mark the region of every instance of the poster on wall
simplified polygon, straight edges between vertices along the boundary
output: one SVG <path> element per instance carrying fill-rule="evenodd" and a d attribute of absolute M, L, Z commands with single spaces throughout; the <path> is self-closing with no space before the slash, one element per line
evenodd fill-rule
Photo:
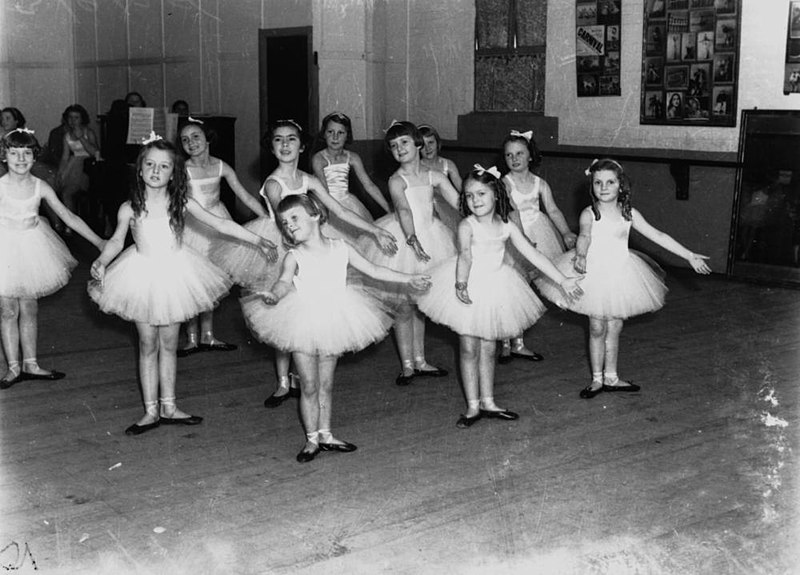
<path fill-rule="evenodd" d="M 787 33 L 787 41 L 784 86 L 784 94 L 800 93 L 800 1 L 793 1 L 789 3 L 789 19 Z"/>
<path fill-rule="evenodd" d="M 621 0 L 600 0 L 586 1 L 578 0 L 576 14 L 577 18 L 576 35 L 577 96 L 582 97 L 607 96 L 619 96 L 621 92 L 620 74 L 621 14 Z"/>
<path fill-rule="evenodd" d="M 642 84 L 640 124 L 736 126 L 736 103 L 740 29 L 741 0 L 645 0 L 644 5 Z"/>

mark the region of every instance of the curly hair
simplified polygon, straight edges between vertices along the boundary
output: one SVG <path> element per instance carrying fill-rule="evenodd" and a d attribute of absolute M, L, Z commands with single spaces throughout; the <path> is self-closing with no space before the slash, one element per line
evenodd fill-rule
<path fill-rule="evenodd" d="M 505 148 L 508 143 L 515 142 L 520 143 L 528 149 L 530 157 L 530 168 L 535 170 L 542 164 L 542 156 L 533 136 L 529 140 L 522 135 L 513 134 L 509 133 L 502 142 L 501 148 L 503 152 L 503 156 L 505 156 Z"/>
<path fill-rule="evenodd" d="M 142 169 L 145 158 L 149 151 L 154 149 L 168 152 L 171 156 L 173 161 L 173 172 L 167 187 L 169 202 L 168 210 L 170 227 L 177 238 L 182 239 L 185 222 L 185 210 L 187 202 L 187 179 L 184 160 L 173 144 L 165 140 L 156 140 L 141 147 L 136 164 L 137 168 L 136 172 L 137 184 L 131 195 L 131 205 L 136 217 L 139 218 L 142 213 L 147 213 L 145 192 L 146 188 L 142 175 Z"/>
<path fill-rule="evenodd" d="M 603 170 L 611 171 L 615 173 L 619 182 L 619 191 L 616 203 L 620 206 L 623 218 L 628 221 L 632 219 L 631 212 L 632 207 L 631 203 L 632 189 L 630 180 L 620 164 L 614 160 L 609 158 L 604 158 L 593 162 L 587 170 L 587 174 L 590 178 L 589 191 L 592 202 L 591 207 L 596 220 L 600 219 L 601 215 L 597 206 L 597 200 L 594 194 L 593 183 L 593 177 L 596 172 Z"/>
<path fill-rule="evenodd" d="M 468 217 L 471 213 L 467 204 L 466 195 L 467 186 L 469 181 L 473 181 L 487 186 L 493 191 L 495 202 L 495 213 L 501 218 L 503 222 L 508 222 L 509 214 L 513 209 L 505 186 L 501 178 L 497 178 L 487 170 L 475 168 L 465 178 L 459 198 L 459 211 L 463 217 Z"/>

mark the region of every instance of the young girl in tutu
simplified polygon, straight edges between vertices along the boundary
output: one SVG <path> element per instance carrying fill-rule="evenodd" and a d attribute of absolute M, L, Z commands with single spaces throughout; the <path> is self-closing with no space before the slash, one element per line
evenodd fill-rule
<path fill-rule="evenodd" d="M 342 240 L 326 238 L 320 230 L 326 219 L 325 210 L 314 197 L 303 194 L 288 196 L 279 203 L 277 213 L 281 228 L 291 248 L 284 258 L 280 278 L 269 291 L 243 298 L 242 308 L 249 327 L 260 340 L 286 352 L 291 352 L 301 380 L 300 412 L 308 441 L 296 458 L 300 462 L 312 461 L 320 451 L 352 452 L 356 446 L 335 438 L 331 431 L 332 390 L 337 357 L 346 352 L 355 352 L 384 338 L 391 326 L 391 319 L 375 300 L 345 281 L 348 264 L 367 276 L 383 281 L 399 282 L 418 290 L 429 288 L 428 276 L 405 274 L 375 265 L 365 259 L 351 246 Z"/>
<path fill-rule="evenodd" d="M 67 284 L 71 271 L 77 264 L 62 240 L 39 215 L 40 204 L 43 200 L 64 223 L 101 250 L 104 242 L 85 222 L 66 208 L 46 182 L 31 175 L 31 170 L 41 149 L 32 131 L 20 128 L 8 132 L 3 138 L 0 153 L 8 172 L 0 178 L 0 285 L 0 327 L 3 349 L 8 368 L 0 382 L 0 389 L 6 389 L 23 380 L 56 380 L 66 377 L 64 373 L 42 369 L 37 362 L 37 334 L 38 298 L 54 293 Z M 22 350 L 22 366 L 20 366 L 20 346 Z"/>
<path fill-rule="evenodd" d="M 222 160 L 210 155 L 209 132 L 202 121 L 189 117 L 188 121 L 179 132 L 179 139 L 182 149 L 188 157 L 186 164 L 188 183 L 188 196 L 196 201 L 207 211 L 220 218 L 233 219 L 221 200 L 220 185 L 222 178 L 226 181 L 236 196 L 253 212 L 258 216 L 265 217 L 267 213 L 255 197 L 249 194 L 239 181 L 233 169 Z M 213 332 L 213 311 L 205 311 L 198 318 L 192 318 L 187 325 L 187 339 L 186 346 L 178 351 L 178 357 L 184 357 L 198 352 L 209 351 L 235 351 L 236 346 L 216 339 Z M 215 229 L 190 216 L 186 220 L 183 238 L 185 244 L 204 256 L 209 257 L 213 245 L 222 239 Z M 277 230 L 273 228 L 273 233 L 269 239 L 277 239 Z M 225 260 L 215 260 L 218 265 Z M 270 231 L 261 229 L 266 233 Z"/>
<path fill-rule="evenodd" d="M 420 153 L 423 143 L 422 137 L 414 124 L 405 121 L 393 123 L 386 132 L 384 141 L 391 154 L 400 165 L 389 181 L 390 195 L 396 211 L 375 222 L 397 237 L 405 237 L 405 241 L 396 254 L 391 255 L 381 254 L 369 246 L 362 246 L 364 255 L 376 264 L 410 273 L 423 273 L 434 264 L 456 254 L 453 233 L 434 215 L 434 190 L 438 191 L 454 209 L 458 209 L 458 193 L 447 178 L 439 171 L 431 170 L 421 164 Z M 402 368 L 396 379 L 396 385 L 409 385 L 416 376 L 445 377 L 448 371 L 429 364 L 424 356 L 425 320 L 417 308 L 413 297 L 401 291 L 385 290 L 382 296 L 398 310 L 394 327 Z"/>
<path fill-rule="evenodd" d="M 303 130 L 294 120 L 279 120 L 271 126 L 264 139 L 269 148 L 278 161 L 278 167 L 266 178 L 260 193 L 275 212 L 281 200 L 290 195 L 306 194 L 312 192 L 328 211 L 341 221 L 369 235 L 369 243 L 382 251 L 393 254 L 397 249 L 394 237 L 339 202 L 330 195 L 320 180 L 298 169 L 300 155 L 304 149 Z M 278 374 L 278 388 L 265 402 L 265 407 L 276 407 L 292 396 L 291 379 L 289 372 L 290 354 L 279 349 L 276 352 L 276 370 Z M 261 285 L 271 285 L 267 280 Z"/>
<path fill-rule="evenodd" d="M 628 249 L 628 239 L 631 228 L 665 249 L 687 260 L 696 273 L 707 274 L 712 271 L 705 261 L 708 257 L 693 253 L 668 235 L 651 226 L 637 210 L 631 207 L 631 184 L 621 165 L 612 159 L 594 160 L 585 173 L 590 177 L 591 205 L 583 210 L 580 216 L 580 233 L 575 250 L 563 254 L 555 264 L 566 274 L 574 270 L 586 274 L 581 286 L 585 294 L 579 301 L 563 301 L 563 295 L 546 279 L 537 280 L 537 284 L 545 296 L 561 306 L 589 317 L 589 349 L 592 378 L 591 384 L 579 393 L 582 398 L 592 398 L 601 392 L 638 391 L 640 386 L 619 379 L 617 369 L 619 338 L 624 319 L 659 309 L 663 306 L 667 288 L 649 264 Z"/>
<path fill-rule="evenodd" d="M 537 249 L 551 260 L 562 254 L 567 249 L 574 247 L 577 236 L 570 230 L 562 213 L 556 204 L 548 183 L 533 172 L 541 165 L 541 156 L 531 130 L 523 133 L 512 130 L 503 142 L 503 153 L 508 171 L 504 177 L 504 182 L 514 209 L 513 218 Z M 533 361 L 541 361 L 543 357 L 527 348 L 521 334 L 510 340 L 504 340 L 498 362 L 508 364 L 514 357 Z M 522 262 L 523 269 L 533 278 L 539 271 L 529 266 L 526 262 Z"/>
<path fill-rule="evenodd" d="M 341 112 L 333 112 L 322 119 L 322 128 L 317 138 L 326 146 L 312 156 L 312 167 L 314 175 L 325 184 L 330 195 L 341 204 L 368 221 L 373 221 L 372 216 L 362 202 L 349 192 L 349 174 L 352 168 L 366 193 L 386 212 L 390 212 L 390 207 L 379 189 L 370 178 L 359 155 L 344 148 L 353 141 L 351 119 Z M 356 238 L 355 230 L 350 228 L 336 217 L 331 217 L 327 224 L 333 228 L 334 234 L 330 236 Z"/>
<path fill-rule="evenodd" d="M 137 435 L 163 424 L 197 425 L 202 421 L 201 417 L 188 414 L 177 408 L 175 401 L 176 356 L 180 323 L 214 307 L 232 286 L 229 276 L 195 251 L 183 247 L 182 238 L 187 213 L 220 232 L 260 246 L 266 258 L 275 258 L 275 246 L 270 242 L 244 229 L 230 219 L 220 218 L 204 210 L 196 200 L 187 197 L 186 174 L 182 158 L 173 145 L 153 134 L 144 144 L 137 159 L 137 187 L 131 199 L 119 208 L 117 229 L 90 270 L 95 281 L 89 283 L 89 295 L 103 311 L 136 323 L 139 339 L 139 371 L 145 414 L 139 421 L 125 430 L 127 435 Z M 136 242 L 109 266 L 122 249 L 129 227 Z"/>
<path fill-rule="evenodd" d="M 460 192 L 462 188 L 462 180 L 457 167 L 453 161 L 439 155 L 442 146 L 441 137 L 435 128 L 427 124 L 422 124 L 417 127 L 423 139 L 423 146 L 421 152 L 421 164 L 432 170 L 440 171 L 448 178 L 456 190 Z M 455 232 L 461 220 L 461 215 L 445 202 L 435 197 L 434 202 L 435 212 L 444 223 Z"/>
<path fill-rule="evenodd" d="M 430 318 L 453 329 L 459 335 L 462 382 L 468 410 L 457 420 L 457 427 L 467 428 L 483 417 L 516 421 L 518 414 L 498 407 L 494 402 L 493 395 L 496 341 L 522 332 L 535 323 L 546 309 L 517 270 L 505 261 L 506 244 L 510 241 L 522 256 L 559 286 L 558 290 L 571 297 L 580 296 L 579 278 L 565 276 L 542 254 L 533 247 L 516 225 L 509 223 L 508 218 L 511 208 L 499 171 L 493 167 L 487 170 L 478 165 L 465 179 L 461 202 L 461 213 L 466 216 L 460 223 L 458 233 L 458 256 L 446 260 L 431 270 L 432 290 L 418 298 L 419 308 Z"/>

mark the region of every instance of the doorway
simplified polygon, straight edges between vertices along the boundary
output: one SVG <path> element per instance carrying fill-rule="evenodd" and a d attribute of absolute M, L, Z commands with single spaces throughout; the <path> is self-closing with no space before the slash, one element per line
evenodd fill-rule
<path fill-rule="evenodd" d="M 293 119 L 304 128 L 306 149 L 300 159 L 300 168 L 308 171 L 313 136 L 316 135 L 318 118 L 318 78 L 316 60 L 312 42 L 312 27 L 296 27 L 259 30 L 259 80 L 261 135 L 265 134 L 271 122 L 282 119 Z M 276 168 L 277 162 L 267 147 L 261 146 L 261 168 L 263 178 Z"/>

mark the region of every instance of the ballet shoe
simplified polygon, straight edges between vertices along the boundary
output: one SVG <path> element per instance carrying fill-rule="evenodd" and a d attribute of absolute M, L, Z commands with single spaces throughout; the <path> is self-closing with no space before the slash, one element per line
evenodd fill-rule
<path fill-rule="evenodd" d="M 4 379 L 0 380 L 0 389 L 4 390 L 10 388 L 17 383 L 21 382 L 25 379 L 22 374 L 22 371 L 14 377 L 10 379 Z"/>
<path fill-rule="evenodd" d="M 293 398 L 298 398 L 301 396 L 301 392 L 299 387 L 291 387 L 290 386 L 288 395 Z"/>
<path fill-rule="evenodd" d="M 297 454 L 296 459 L 299 463 L 306 463 L 311 461 L 320 453 L 321 449 L 318 445 L 313 451 L 305 451 L 305 449 Z"/>
<path fill-rule="evenodd" d="M 194 415 L 188 415 L 190 416 L 179 418 L 173 418 L 161 416 L 159 420 L 160 423 L 166 425 L 198 425 L 203 421 L 203 417 Z"/>
<path fill-rule="evenodd" d="M 602 387 L 602 391 L 607 392 L 636 392 L 641 390 L 640 386 L 632 383 L 633 382 L 629 382 L 625 385 L 608 385 L 604 383 Z"/>
<path fill-rule="evenodd" d="M 589 399 L 594 397 L 603 391 L 605 386 L 603 385 L 595 389 L 592 389 L 591 385 L 580 391 L 579 396 L 584 399 Z"/>
<path fill-rule="evenodd" d="M 479 413 L 473 416 L 467 416 L 462 414 L 457 421 L 456 426 L 458 428 L 464 429 L 470 427 L 479 420 L 483 417 L 483 413 L 479 411 Z"/>
<path fill-rule="evenodd" d="M 200 345 L 197 345 L 192 347 L 179 349 L 176 353 L 177 357 L 186 357 L 198 353 L 205 351 Z"/>
<path fill-rule="evenodd" d="M 153 429 L 159 427 L 161 420 L 156 420 L 155 422 L 148 424 L 141 425 L 135 424 L 131 425 L 125 430 L 125 434 L 130 436 L 139 435 Z"/>
<path fill-rule="evenodd" d="M 504 365 L 508 364 L 512 362 L 514 358 L 511 354 L 500 354 L 497 359 L 498 363 L 502 365 Z"/>
<path fill-rule="evenodd" d="M 511 351 L 510 356 L 512 358 L 517 358 L 536 362 L 541 361 L 544 359 L 542 355 L 533 351 L 531 354 L 523 354 L 515 351 Z"/>
<path fill-rule="evenodd" d="M 295 396 L 292 395 L 292 387 L 284 394 L 276 397 L 275 392 L 264 401 L 264 406 L 267 408 L 277 408 L 290 398 Z M 299 396 L 299 392 L 297 395 Z"/>
<path fill-rule="evenodd" d="M 395 381 L 396 385 L 401 386 L 407 386 L 411 384 L 413 380 L 415 373 L 410 375 L 405 375 L 402 371 L 397 377 Z"/>
<path fill-rule="evenodd" d="M 333 451 L 345 453 L 353 452 L 357 449 L 356 445 L 347 442 L 337 443 L 326 443 L 320 442 L 319 447 L 321 451 Z"/>
<path fill-rule="evenodd" d="M 24 380 L 40 380 L 53 381 L 62 379 L 66 377 L 65 373 L 53 370 L 46 374 L 38 374 L 22 371 L 19 376 Z"/>
<path fill-rule="evenodd" d="M 201 343 L 198 345 L 200 351 L 220 351 L 224 352 L 231 351 L 238 349 L 236 345 L 223 342 L 220 342 L 211 344 Z"/>
<path fill-rule="evenodd" d="M 510 421 L 516 420 L 520 417 L 517 413 L 507 410 L 501 410 L 497 411 L 480 409 L 480 414 L 486 418 L 499 419 Z"/>
<path fill-rule="evenodd" d="M 437 367 L 429 366 L 434 368 L 432 369 L 419 369 L 415 368 L 413 372 L 413 376 L 423 377 L 421 376 L 430 377 L 444 377 L 448 375 L 448 371 Z"/>

